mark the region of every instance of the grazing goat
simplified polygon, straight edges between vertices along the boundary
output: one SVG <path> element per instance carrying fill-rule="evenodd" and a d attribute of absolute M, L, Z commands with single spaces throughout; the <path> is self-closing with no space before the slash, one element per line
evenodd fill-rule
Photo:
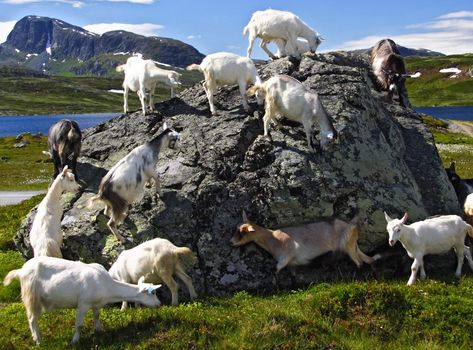
<path fill-rule="evenodd" d="M 407 75 L 404 60 L 395 42 L 390 39 L 383 39 L 374 46 L 371 52 L 371 56 L 372 68 L 377 79 L 383 89 L 388 91 L 387 96 L 389 102 L 392 102 L 393 93 L 397 92 L 399 97 L 399 101 L 402 106 L 411 108 L 408 98 L 404 82 Z"/>
<path fill-rule="evenodd" d="M 249 22 L 243 31 L 243 35 L 249 34 L 249 45 L 247 51 L 247 57 L 251 57 L 252 50 L 255 39 L 258 37 L 262 40 L 260 46 L 268 55 L 272 59 L 278 58 L 267 48 L 267 44 L 273 41 L 278 40 L 280 52 L 282 56 L 289 54 L 299 58 L 300 55 L 297 49 L 297 37 L 305 38 L 308 42 L 309 50 L 314 52 L 323 39 L 313 30 L 297 16 L 291 12 L 268 9 L 267 10 L 254 12 Z M 289 52 L 285 51 L 289 48 Z"/>
<path fill-rule="evenodd" d="M 149 307 L 157 307 L 161 304 L 154 291 L 160 287 L 145 282 L 143 277 L 138 281 L 138 285 L 134 285 L 115 281 L 100 264 L 87 264 L 77 261 L 72 261 L 48 257 L 36 257 L 26 262 L 21 269 L 10 271 L 5 278 L 4 285 L 10 284 L 13 279 L 20 279 L 22 298 L 26 311 L 33 340 L 39 344 L 40 338 L 38 322 L 42 311 L 60 308 L 77 308 L 75 327 L 75 333 L 72 339 L 72 343 L 77 343 L 79 339 L 84 317 L 89 309 L 93 310 L 95 331 L 101 331 L 102 327 L 99 318 L 99 311 L 105 304 L 114 303 L 124 300 L 140 303 Z"/>
<path fill-rule="evenodd" d="M 455 166 L 455 162 L 452 162 L 449 168 L 445 168 L 445 170 L 449 179 L 452 184 L 457 196 L 460 206 L 463 207 L 466 199 L 469 194 L 473 193 L 473 179 L 461 179 L 459 175 L 456 173 Z"/>
<path fill-rule="evenodd" d="M 465 236 L 468 235 L 473 237 L 473 227 L 466 223 L 458 215 L 447 215 L 430 218 L 423 221 L 416 222 L 410 225 L 405 224 L 408 217 L 407 213 L 400 219 L 392 219 L 385 211 L 385 218 L 387 222 L 387 230 L 389 234 L 389 245 L 394 246 L 397 241 L 400 241 L 410 257 L 414 259 L 411 269 L 411 274 L 409 279 L 407 285 L 411 285 L 415 282 L 417 273 L 420 267 L 420 275 L 421 279 L 426 279 L 426 274 L 424 269 L 423 256 L 429 254 L 440 254 L 448 252 L 452 248 L 454 248 L 457 256 L 457 268 L 455 273 L 456 277 L 460 277 L 464 258 L 466 257 L 471 268 L 473 271 L 473 261 L 469 247 L 464 244 Z"/>
<path fill-rule="evenodd" d="M 174 148 L 180 134 L 174 130 L 170 128 L 164 123 L 162 132 L 150 141 L 142 145 L 135 148 L 110 169 L 100 182 L 98 194 L 89 199 L 87 207 L 91 207 L 94 202 L 99 200 L 105 203 L 105 207 L 104 214 L 110 217 L 107 225 L 116 238 L 122 243 L 126 243 L 126 238 L 118 232 L 117 226 L 123 222 L 127 214 L 128 205 L 140 201 L 144 193 L 144 185 L 152 179 L 154 180 L 157 194 L 161 194 L 158 176 L 155 171 L 155 167 L 161 150 L 164 147 Z"/>
<path fill-rule="evenodd" d="M 311 151 L 315 152 L 312 135 L 312 126 L 317 123 L 321 130 L 320 135 L 322 148 L 338 137 L 338 132 L 334 127 L 323 106 L 317 94 L 311 91 L 296 79 L 286 75 L 278 75 L 273 77 L 261 84 L 257 84 L 248 90 L 248 94 L 252 95 L 258 92 L 265 96 L 265 114 L 263 118 L 264 126 L 264 135 L 269 136 L 268 126 L 271 121 L 277 124 L 276 116 L 281 115 L 291 120 L 299 122 L 303 124 L 307 139 L 308 145 Z"/>
<path fill-rule="evenodd" d="M 338 251 L 342 251 L 348 254 L 354 263 L 359 267 L 364 263 L 370 264 L 381 257 L 377 255 L 371 257 L 365 255 L 359 248 L 357 243 L 358 237 L 358 229 L 355 223 L 356 219 L 348 223 L 338 219 L 332 219 L 328 221 L 323 221 L 292 227 L 287 227 L 275 230 L 270 230 L 254 224 L 249 221 L 243 210 L 243 223 L 238 228 L 231 241 L 234 246 L 241 246 L 251 242 L 254 242 L 270 253 L 277 262 L 277 273 L 287 265 L 306 265 L 313 259 L 328 252 Z"/>
<path fill-rule="evenodd" d="M 200 70 L 204 75 L 205 80 L 202 84 L 207 96 L 212 114 L 216 116 L 217 112 L 213 100 L 215 92 L 219 86 L 238 84 L 243 104 L 245 111 L 249 112 L 249 106 L 246 97 L 246 91 L 248 84 L 259 84 L 261 81 L 254 64 L 252 60 L 248 58 L 225 52 L 221 52 L 207 55 L 203 60 L 200 65 L 194 64 L 187 67 L 187 70 Z M 263 101 L 257 94 L 258 105 L 262 105 Z"/>
<path fill-rule="evenodd" d="M 195 299 L 197 296 L 191 278 L 187 275 L 184 267 L 182 263 L 182 258 L 186 259 L 190 264 L 196 263 L 196 257 L 189 248 L 176 246 L 166 239 L 156 238 L 155 239 L 145 242 L 131 249 L 121 252 L 114 264 L 110 268 L 109 273 L 113 278 L 119 281 L 129 283 L 135 283 L 141 276 L 145 276 L 146 281 L 155 283 L 163 281 L 170 288 L 172 296 L 172 305 L 178 305 L 178 300 L 177 285 L 173 277 L 174 272 L 184 282 L 189 292 L 191 299 Z M 122 305 L 122 311 L 128 306 L 125 300 Z"/>
<path fill-rule="evenodd" d="M 46 195 L 38 206 L 37 212 L 31 227 L 29 239 L 34 252 L 34 256 L 46 256 L 62 258 L 62 254 L 60 248 L 62 244 L 63 238 L 61 230 L 61 220 L 63 212 L 60 200 L 62 193 L 66 191 L 75 192 L 79 191 L 80 187 L 75 180 L 74 174 L 69 171 L 67 164 L 50 186 Z"/>
<path fill-rule="evenodd" d="M 53 178 L 54 180 L 67 164 L 78 179 L 76 167 L 77 161 L 81 148 L 81 144 L 82 134 L 77 122 L 67 119 L 63 119 L 51 126 L 48 133 L 48 146 L 49 152 L 44 152 L 47 154 L 53 159 L 54 165 L 54 171 Z"/>
<path fill-rule="evenodd" d="M 123 84 L 124 94 L 124 113 L 128 113 L 128 96 L 129 90 L 137 93 L 141 103 L 143 115 L 146 115 L 146 102 L 145 104 L 146 93 L 149 92 L 149 108 L 152 112 L 154 109 L 153 99 L 156 86 L 159 81 L 171 87 L 171 97 L 175 97 L 174 88 L 180 84 L 179 80 L 180 74 L 174 71 L 162 69 L 156 66 L 155 62 L 151 60 L 144 60 L 140 57 L 134 56 L 127 59 L 126 64 L 116 67 L 116 72 L 125 72 Z"/>

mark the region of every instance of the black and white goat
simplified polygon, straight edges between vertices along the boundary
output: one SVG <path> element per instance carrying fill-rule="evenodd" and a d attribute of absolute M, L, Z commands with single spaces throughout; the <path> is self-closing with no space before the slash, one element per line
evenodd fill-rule
<path fill-rule="evenodd" d="M 76 169 L 77 161 L 81 148 L 82 133 L 77 123 L 73 120 L 63 119 L 51 126 L 48 133 L 48 152 L 42 152 L 52 157 L 54 164 L 54 171 L 53 178 L 54 180 L 67 164 L 76 178 L 78 178 Z"/>
<path fill-rule="evenodd" d="M 120 242 L 125 243 L 127 239 L 118 232 L 117 226 L 123 222 L 127 215 L 128 205 L 141 200 L 144 194 L 144 185 L 152 179 L 155 181 L 156 192 L 160 194 L 159 180 L 155 170 L 155 168 L 161 149 L 164 147 L 174 148 L 175 144 L 181 134 L 170 128 L 164 123 L 162 132 L 150 141 L 142 145 L 135 148 L 110 169 L 100 182 L 98 194 L 89 199 L 87 207 L 91 207 L 95 201 L 99 200 L 105 203 L 105 215 L 109 216 L 108 226 L 112 232 Z"/>
<path fill-rule="evenodd" d="M 402 106 L 411 108 L 404 82 L 406 77 L 417 77 L 421 74 L 410 75 L 406 73 L 405 63 L 395 42 L 390 39 L 382 39 L 373 48 L 371 52 L 371 60 L 374 73 L 383 90 L 388 91 L 387 97 L 389 102 L 392 102 L 393 92 L 397 92 L 399 97 L 399 101 Z"/>
<path fill-rule="evenodd" d="M 449 168 L 445 168 L 445 170 L 449 179 L 452 184 L 457 196 L 460 206 L 463 207 L 466 199 L 469 194 L 473 193 L 473 179 L 461 179 L 459 175 L 456 173 L 455 166 L 455 162 L 452 162 Z"/>

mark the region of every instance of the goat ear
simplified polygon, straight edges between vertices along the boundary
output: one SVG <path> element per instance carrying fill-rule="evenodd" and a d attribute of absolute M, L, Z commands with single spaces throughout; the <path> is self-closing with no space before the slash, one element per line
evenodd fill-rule
<path fill-rule="evenodd" d="M 254 227 L 250 225 L 248 225 L 248 232 L 255 232 L 256 231 Z"/>
<path fill-rule="evenodd" d="M 385 212 L 384 211 L 385 218 L 387 222 L 388 223 L 392 221 L 393 219 Z"/>
<path fill-rule="evenodd" d="M 401 223 L 404 224 L 405 224 L 406 220 L 407 222 L 408 217 L 408 213 L 406 212 L 401 220 Z"/>
<path fill-rule="evenodd" d="M 64 167 L 62 173 L 64 175 L 66 175 L 68 171 L 68 165 L 67 165 L 65 166 Z"/>
<path fill-rule="evenodd" d="M 242 216 L 243 222 L 247 222 L 249 221 L 246 213 L 245 210 L 242 210 Z"/>
<path fill-rule="evenodd" d="M 452 162 L 449 168 L 451 170 L 455 172 L 455 162 Z"/>
<path fill-rule="evenodd" d="M 144 282 L 144 278 L 145 280 L 144 276 L 141 276 L 138 281 L 138 286 L 142 285 Z"/>
<path fill-rule="evenodd" d="M 165 123 L 164 121 L 162 128 L 163 126 L 163 130 L 169 129 L 168 128 L 166 121 Z"/>

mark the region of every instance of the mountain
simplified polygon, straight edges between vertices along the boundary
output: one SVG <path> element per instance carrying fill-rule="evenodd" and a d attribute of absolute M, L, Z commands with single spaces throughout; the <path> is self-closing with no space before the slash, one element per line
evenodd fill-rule
<path fill-rule="evenodd" d="M 72 73 L 78 75 L 111 75 L 115 66 L 119 63 L 123 63 L 132 52 L 138 52 L 151 59 L 177 67 L 184 67 L 192 63 L 200 63 L 204 55 L 190 45 L 174 39 L 157 37 L 148 37 L 124 31 L 112 31 L 99 35 L 57 19 L 37 16 L 27 16 L 18 21 L 8 36 L 6 42 L 0 45 L 0 65 L 18 65 L 52 74 L 65 73 Z"/>
<path fill-rule="evenodd" d="M 402 56 L 406 57 L 415 56 L 420 57 L 441 56 L 445 56 L 445 54 L 439 52 L 433 51 L 426 49 L 417 49 L 404 47 L 400 45 L 397 45 Z M 365 49 L 353 50 L 352 52 L 358 53 L 367 54 L 369 55 L 372 49 L 373 48 L 369 48 Z"/>

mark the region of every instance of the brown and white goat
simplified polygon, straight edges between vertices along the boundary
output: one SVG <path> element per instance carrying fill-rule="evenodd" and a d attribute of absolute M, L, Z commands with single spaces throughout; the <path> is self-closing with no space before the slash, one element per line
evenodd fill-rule
<path fill-rule="evenodd" d="M 320 221 L 299 226 L 289 227 L 273 230 L 267 229 L 252 223 L 248 219 L 245 212 L 243 210 L 243 222 L 238 228 L 231 241 L 234 246 L 241 246 L 251 242 L 254 242 L 270 253 L 277 262 L 276 268 L 278 272 L 286 266 L 301 265 L 306 265 L 313 259 L 328 252 L 338 251 L 342 251 L 348 254 L 355 264 L 359 267 L 364 263 L 370 264 L 379 259 L 380 255 L 369 257 L 360 250 L 357 243 L 358 237 L 358 229 L 354 219 L 348 223 L 339 219 L 334 218 L 329 221 Z"/>
<path fill-rule="evenodd" d="M 67 164 L 76 178 L 78 178 L 76 166 L 81 147 L 82 134 L 77 122 L 73 121 L 74 120 L 63 119 L 51 126 L 48 133 L 48 142 L 49 156 L 53 159 L 54 165 L 54 171 L 53 178 L 54 180 Z"/>
<path fill-rule="evenodd" d="M 395 42 L 390 39 L 382 39 L 373 48 L 371 52 L 371 57 L 372 67 L 375 75 L 382 88 L 388 92 L 387 97 L 389 102 L 392 102 L 393 93 L 397 91 L 400 104 L 405 107 L 410 107 L 410 106 L 404 82 L 406 77 L 409 76 L 406 72 L 405 63 Z"/>

